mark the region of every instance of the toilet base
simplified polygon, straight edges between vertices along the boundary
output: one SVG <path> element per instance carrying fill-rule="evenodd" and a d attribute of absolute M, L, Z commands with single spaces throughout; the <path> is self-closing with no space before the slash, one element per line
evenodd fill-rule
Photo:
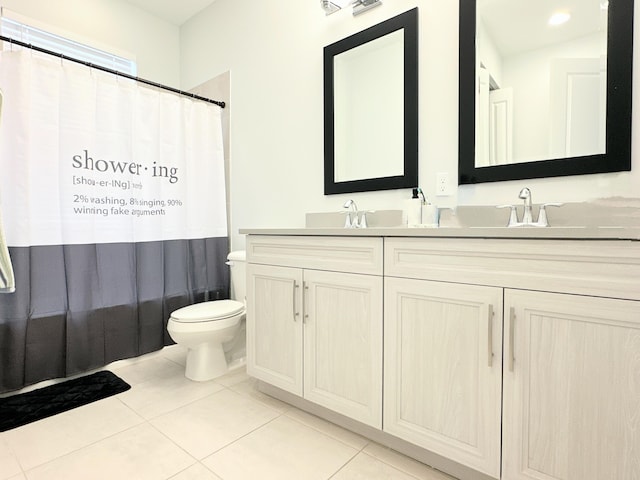
<path fill-rule="evenodd" d="M 226 358 L 222 344 L 218 343 L 204 343 L 192 348 L 188 348 L 186 362 L 186 367 L 185 376 L 191 380 L 202 382 L 214 379 L 227 373 L 228 369 Z"/>

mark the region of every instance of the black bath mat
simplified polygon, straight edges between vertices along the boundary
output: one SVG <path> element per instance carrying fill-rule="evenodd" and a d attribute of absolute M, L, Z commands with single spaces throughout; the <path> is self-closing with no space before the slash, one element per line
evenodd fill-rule
<path fill-rule="evenodd" d="M 70 380 L 25 393 L 7 397 L 0 399 L 0 432 L 8 430 L 105 398 L 126 391 L 132 387 L 110 371 L 101 371 L 90 375 Z"/>

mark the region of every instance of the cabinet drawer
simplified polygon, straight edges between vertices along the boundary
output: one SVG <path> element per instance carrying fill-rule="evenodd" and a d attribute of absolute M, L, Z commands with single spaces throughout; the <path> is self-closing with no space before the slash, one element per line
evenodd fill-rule
<path fill-rule="evenodd" d="M 602 297 L 640 300 L 640 242 L 617 240 L 560 240 L 437 238 L 385 238 L 385 276 L 399 277 L 494 286 L 530 290 L 550 291 Z"/>
<path fill-rule="evenodd" d="M 330 237 L 308 236 L 273 236 L 249 235 L 247 239 L 247 261 L 251 263 L 343 272 L 377 275 L 382 275 L 383 269 L 383 245 L 382 238 L 374 237 Z"/>

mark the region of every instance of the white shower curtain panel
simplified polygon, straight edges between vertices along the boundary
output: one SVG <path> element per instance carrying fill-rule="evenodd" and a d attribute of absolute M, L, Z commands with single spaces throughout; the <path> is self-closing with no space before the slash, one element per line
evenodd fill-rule
<path fill-rule="evenodd" d="M 1 211 L 0 208 L 0 293 L 12 293 L 15 289 L 15 282 L 13 270 L 10 257 L 8 250 L 4 233 Z M 3 99 L 3 95 L 0 89 L 0 124 L 1 126 Z"/>
<path fill-rule="evenodd" d="M 152 241 L 226 236 L 225 190 L 220 107 L 159 90 L 110 74 L 29 51 L 14 52 L 0 52 L 0 87 L 4 93 L 4 124 L 0 132 L 0 187 L 5 215 L 5 233 L 9 246 L 49 245 Z"/>

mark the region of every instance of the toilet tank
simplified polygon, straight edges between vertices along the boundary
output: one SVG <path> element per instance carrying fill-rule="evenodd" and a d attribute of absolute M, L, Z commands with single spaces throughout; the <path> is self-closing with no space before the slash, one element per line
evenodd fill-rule
<path fill-rule="evenodd" d="M 230 276 L 231 286 L 230 297 L 234 300 L 245 302 L 246 296 L 246 251 L 233 251 L 227 257 L 227 263 L 230 267 Z"/>

